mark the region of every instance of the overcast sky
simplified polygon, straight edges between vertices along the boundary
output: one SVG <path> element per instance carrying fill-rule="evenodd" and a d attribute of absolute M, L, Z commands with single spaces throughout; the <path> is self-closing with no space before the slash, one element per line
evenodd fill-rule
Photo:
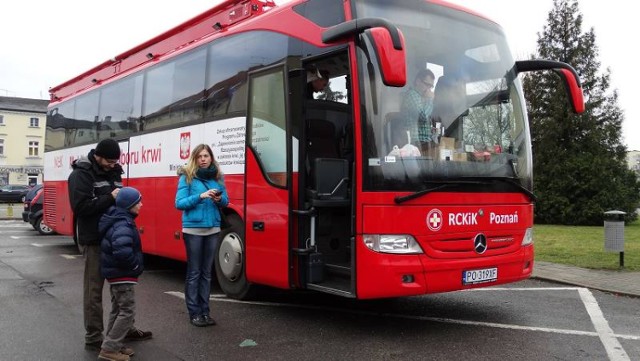
<path fill-rule="evenodd" d="M 84 0 L 48 0 L 16 1 L 6 0 L 0 2 L 0 35 L 0 96 L 48 99 L 48 89 L 61 83 L 193 17 L 220 2 L 215 0 L 193 0 L 171 1 L 145 0 L 113 0 L 106 2 L 96 2 Z M 584 16 L 583 32 L 594 26 L 601 65 L 612 71 L 612 87 L 619 91 L 619 104 L 625 113 L 624 140 L 630 150 L 640 150 L 640 111 L 631 107 L 637 95 L 633 82 L 639 79 L 631 64 L 633 58 L 624 46 L 633 43 L 631 28 L 635 27 L 633 1 L 619 0 L 579 0 L 580 10 Z M 514 56 L 518 59 L 525 59 L 535 50 L 537 35 L 546 23 L 548 13 L 553 5 L 553 0 L 516 1 L 512 0 L 449 0 L 483 14 L 501 24 L 507 33 Z M 278 5 L 288 1 L 275 0 Z"/>

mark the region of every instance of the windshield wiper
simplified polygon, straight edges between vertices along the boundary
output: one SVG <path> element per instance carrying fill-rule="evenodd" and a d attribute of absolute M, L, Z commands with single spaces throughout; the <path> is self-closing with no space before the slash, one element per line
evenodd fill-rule
<path fill-rule="evenodd" d="M 533 192 L 528 189 L 518 182 L 511 178 L 494 177 L 492 178 L 487 178 L 488 181 L 492 181 L 493 182 L 498 181 L 507 183 L 514 186 L 521 192 L 528 196 L 529 198 L 532 202 L 536 202 L 537 201 L 537 197 L 533 194 Z"/>
<path fill-rule="evenodd" d="M 528 189 L 514 179 L 514 178 L 496 177 L 479 177 L 474 179 L 474 181 L 480 183 L 484 183 L 482 184 L 501 182 L 506 183 L 515 187 L 522 193 L 528 196 L 532 202 L 536 202 L 537 198 L 533 193 L 533 192 Z"/>
<path fill-rule="evenodd" d="M 435 187 L 422 190 L 412 193 L 406 196 L 397 196 L 393 199 L 396 204 L 400 204 L 410 200 L 415 199 L 432 192 L 445 188 L 458 185 L 458 182 L 447 182 Z M 430 183 L 436 183 L 434 182 L 427 182 Z M 437 182 L 440 183 L 442 182 Z"/>
<path fill-rule="evenodd" d="M 397 196 L 393 199 L 396 204 L 403 203 L 407 201 L 415 199 L 427 194 L 444 188 L 464 185 L 469 184 L 480 184 L 495 183 L 496 181 L 507 183 L 515 187 L 521 192 L 528 196 L 532 202 L 536 202 L 537 198 L 532 192 L 511 178 L 493 177 L 489 177 L 485 178 L 476 178 L 473 180 L 463 180 L 440 182 L 426 182 L 429 183 L 444 183 L 435 187 L 418 191 L 403 197 Z"/>

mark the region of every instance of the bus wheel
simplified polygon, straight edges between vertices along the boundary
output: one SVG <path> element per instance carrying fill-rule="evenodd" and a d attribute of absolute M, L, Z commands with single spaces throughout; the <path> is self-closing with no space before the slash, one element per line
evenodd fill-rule
<path fill-rule="evenodd" d="M 244 225 L 241 219 L 236 215 L 230 215 L 226 217 L 231 227 L 222 230 L 220 234 L 220 241 L 217 249 L 215 265 L 216 275 L 219 284 L 222 290 L 228 297 L 236 299 L 249 299 L 253 293 L 253 286 L 246 280 L 245 269 Z"/>
<path fill-rule="evenodd" d="M 77 238 L 74 233 L 73 240 L 75 245 L 77 249 L 79 254 L 81 255 L 85 254 L 83 252 L 83 248 L 78 242 Z"/>

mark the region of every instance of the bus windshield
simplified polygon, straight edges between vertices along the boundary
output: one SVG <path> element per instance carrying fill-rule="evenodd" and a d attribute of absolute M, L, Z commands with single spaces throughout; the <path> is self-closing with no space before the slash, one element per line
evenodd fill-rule
<path fill-rule="evenodd" d="M 395 190 L 418 191 L 428 188 L 434 183 L 494 180 L 498 178 L 508 178 L 510 182 L 497 182 L 505 185 L 516 184 L 526 190 L 531 190 L 532 174 L 531 145 L 520 81 L 514 75 L 514 61 L 501 28 L 493 22 L 466 12 L 422 1 L 404 2 L 376 0 L 356 2 L 356 16 L 360 18 L 383 17 L 391 20 L 399 27 L 405 39 L 407 66 L 407 83 L 403 88 L 386 87 L 377 71 L 374 47 L 366 33 L 362 35 L 358 55 L 363 138 L 362 149 L 364 190 Z"/>

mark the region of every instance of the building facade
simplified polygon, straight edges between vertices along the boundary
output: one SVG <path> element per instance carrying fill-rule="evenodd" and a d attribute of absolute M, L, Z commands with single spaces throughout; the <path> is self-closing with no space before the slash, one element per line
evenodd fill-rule
<path fill-rule="evenodd" d="M 0 96 L 0 185 L 11 184 L 27 184 L 34 185 L 43 181 L 44 150 L 47 106 L 50 101 L 46 100 Z"/>

